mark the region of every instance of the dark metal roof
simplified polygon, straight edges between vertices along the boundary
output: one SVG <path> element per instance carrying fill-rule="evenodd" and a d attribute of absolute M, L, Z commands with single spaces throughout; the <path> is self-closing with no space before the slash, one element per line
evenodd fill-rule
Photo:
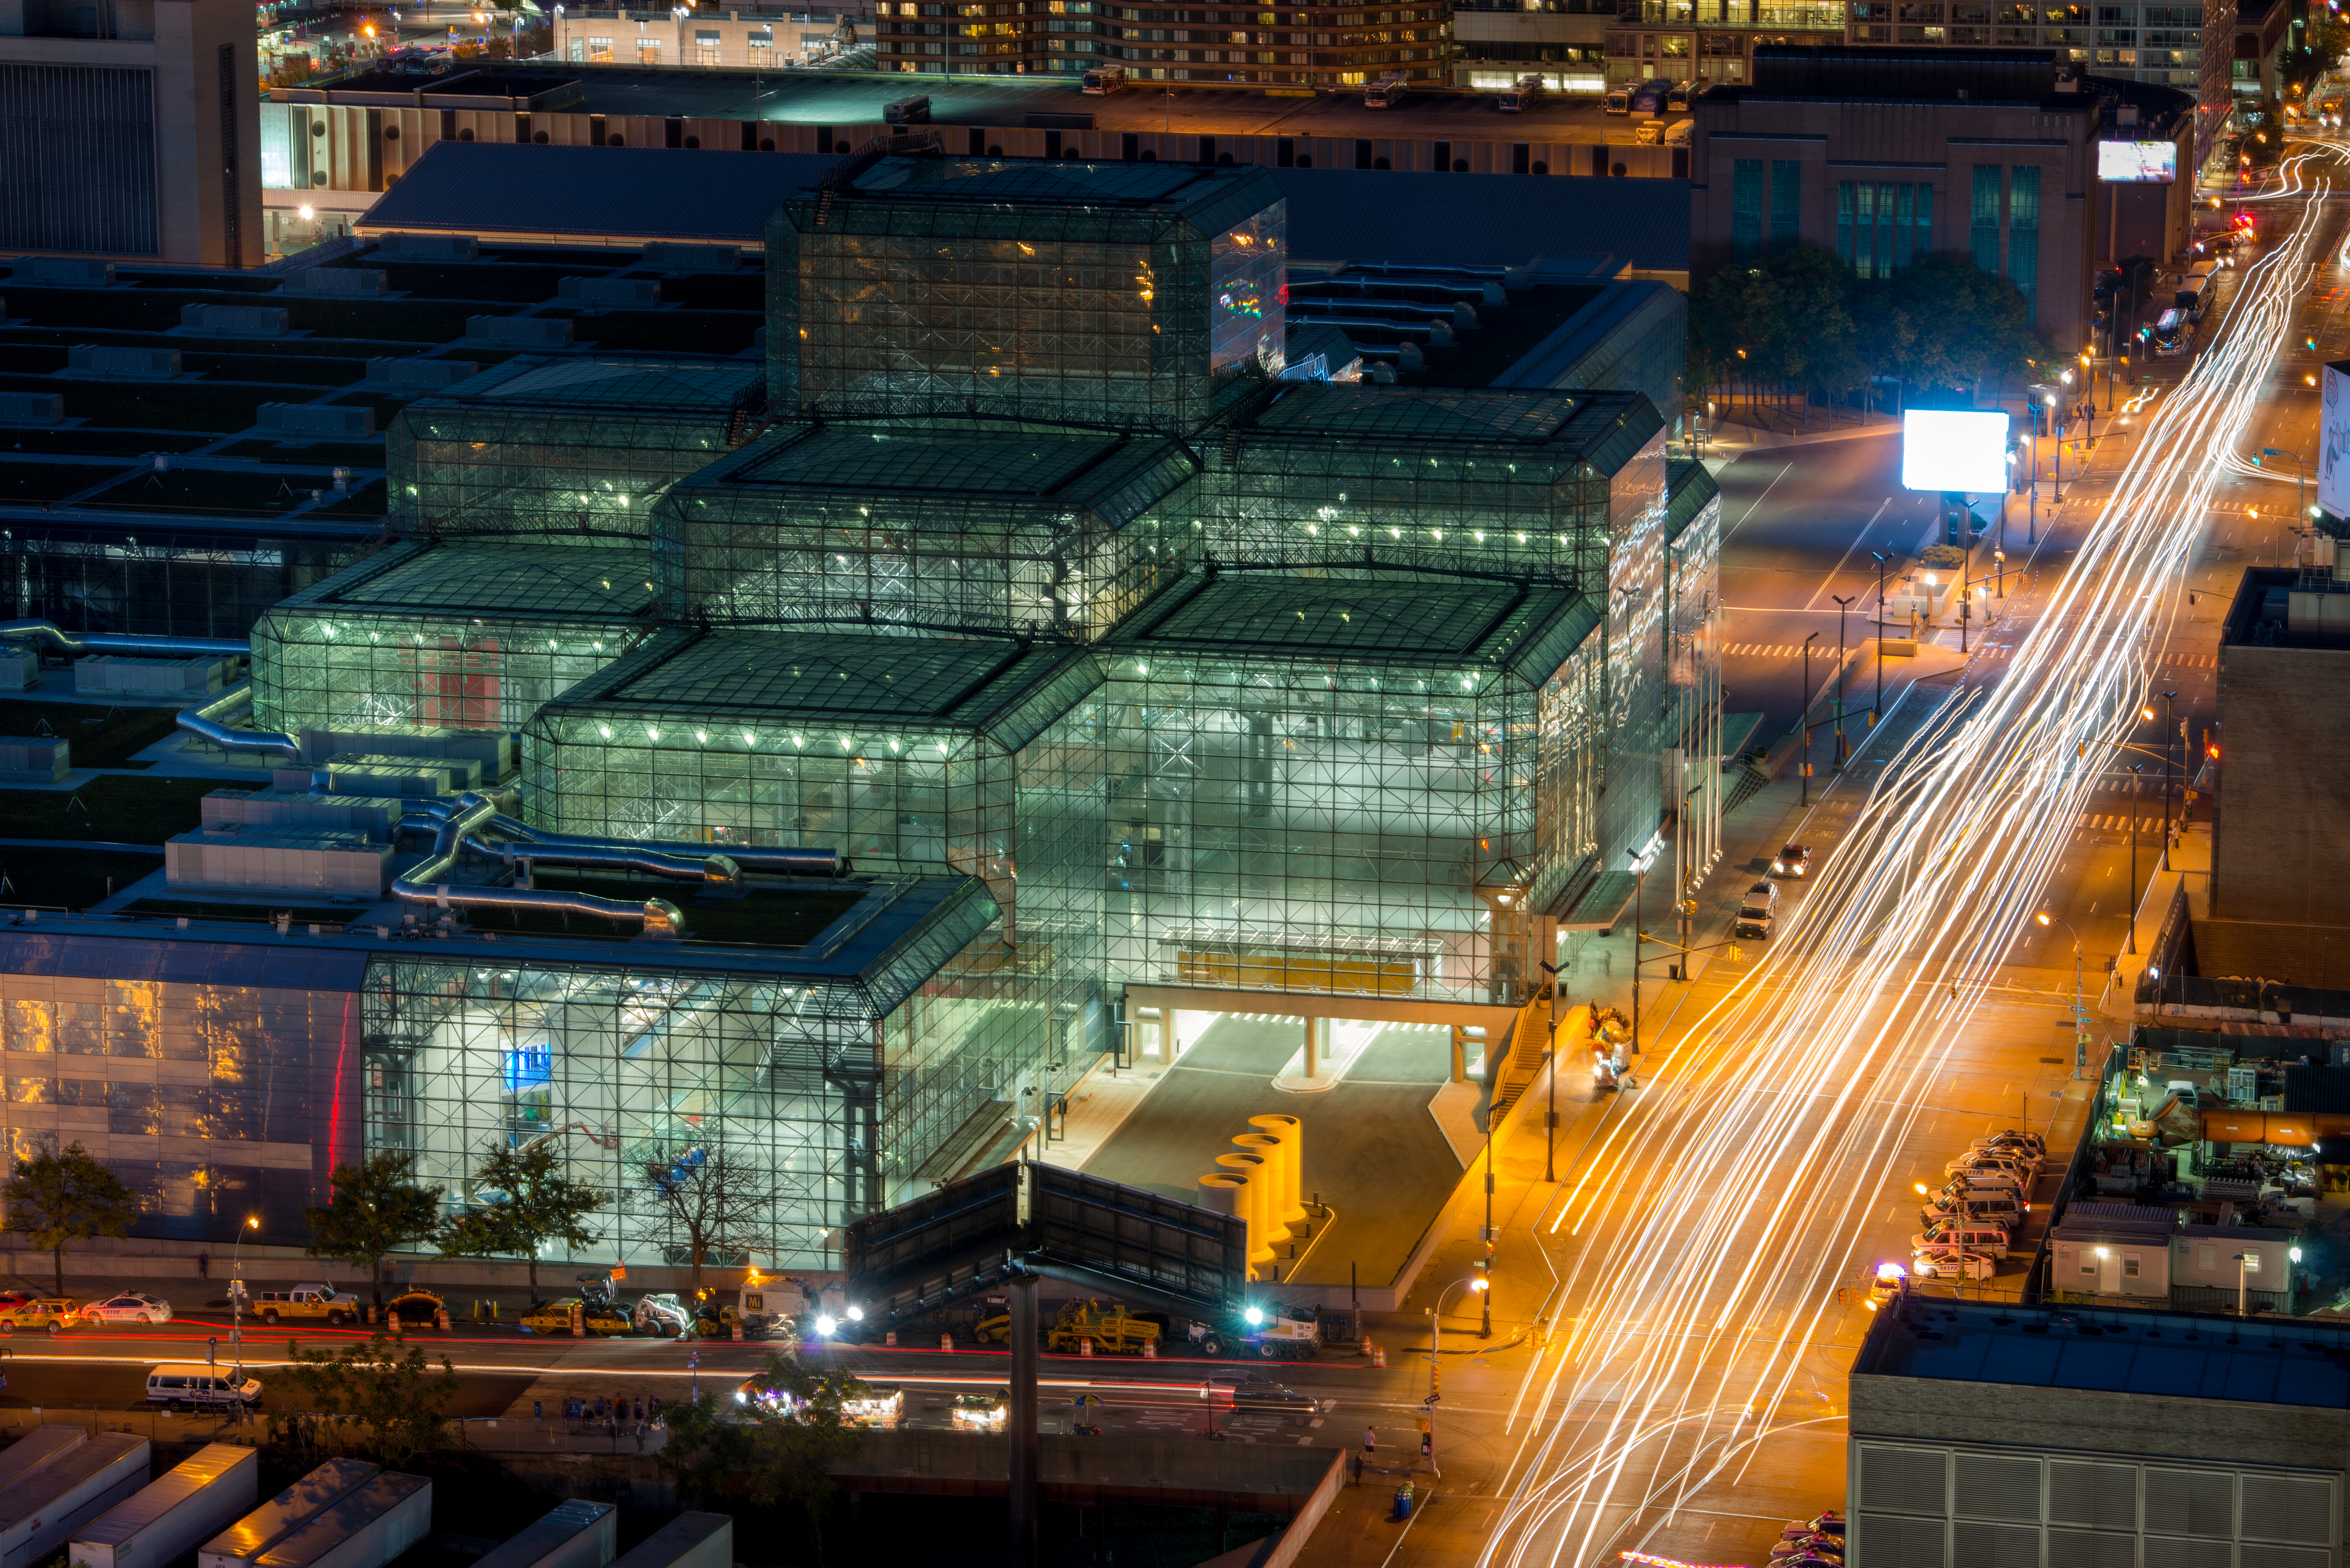
<path fill-rule="evenodd" d="M 368 231 L 520 234 L 761 244 L 769 214 L 841 161 L 829 156 L 785 153 L 690 157 L 671 151 L 444 141 L 434 144 L 359 221 Z M 1272 179 L 1286 202 L 1289 254 L 1305 260 L 1512 265 L 1613 249 L 1642 270 L 1681 271 L 1689 265 L 1690 190 L 1686 181 L 1287 169 L 1238 171 Z M 1110 169 L 1169 171 L 1180 165 L 1107 165 Z M 1222 176 L 1238 192 L 1233 169 L 1195 172 Z M 1014 168 L 1044 171 L 1045 163 L 1018 162 Z"/>
<path fill-rule="evenodd" d="M 1675 538 L 1701 514 L 1707 504 L 1721 495 L 1718 483 L 1701 462 L 1690 460 L 1672 460 L 1668 466 L 1668 538 Z"/>
<path fill-rule="evenodd" d="M 588 148 L 439 140 L 359 221 L 372 232 L 518 234 L 754 244 L 762 243 L 767 218 L 787 197 L 816 180 L 839 160 L 823 155 L 783 153 L 693 157 L 666 149 Z"/>

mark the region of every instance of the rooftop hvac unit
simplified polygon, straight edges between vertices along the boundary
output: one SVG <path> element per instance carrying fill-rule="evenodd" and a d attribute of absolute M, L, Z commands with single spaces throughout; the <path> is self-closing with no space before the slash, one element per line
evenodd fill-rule
<path fill-rule="evenodd" d="M 182 307 L 181 330 L 219 336 L 272 337 L 282 336 L 287 328 L 288 314 L 283 307 L 191 304 Z"/>
<path fill-rule="evenodd" d="M 558 291 L 560 298 L 576 302 L 619 306 L 658 305 L 661 298 L 659 282 L 648 279 L 571 276 L 559 279 Z"/>
<path fill-rule="evenodd" d="M 280 433 L 310 436 L 365 436 L 374 431 L 373 410 L 368 406 L 265 403 L 260 406 L 258 421 L 261 428 Z"/>
<path fill-rule="evenodd" d="M 386 294 L 386 275 L 382 270 L 331 267 L 315 267 L 291 273 L 283 286 L 287 292 L 334 296 L 375 296 Z"/>
<path fill-rule="evenodd" d="M 740 252 L 733 245 L 695 244 L 670 242 L 651 242 L 644 247 L 642 260 L 645 266 L 673 272 L 687 271 L 732 272 L 737 268 Z"/>
<path fill-rule="evenodd" d="M 0 391 L 0 424 L 48 426 L 57 424 L 64 417 L 64 397 L 60 394 L 39 392 L 16 392 Z"/>
<path fill-rule="evenodd" d="M 77 346 L 68 349 L 68 371 L 109 379 L 172 379 L 182 373 L 182 358 L 178 350 L 131 347 Z"/>
<path fill-rule="evenodd" d="M 44 257 L 20 257 L 12 264 L 10 278 L 23 283 L 64 286 L 109 286 L 115 280 L 114 264 L 110 262 L 73 258 Z"/>
<path fill-rule="evenodd" d="M 436 390 L 450 387 L 473 376 L 479 369 L 477 361 L 380 358 L 368 359 L 366 380 L 370 385 L 416 390 Z"/>
<path fill-rule="evenodd" d="M 567 318 L 475 316 L 467 317 L 466 336 L 472 339 L 506 345 L 536 347 L 563 347 L 572 342 L 572 323 Z"/>
<path fill-rule="evenodd" d="M 378 243 L 379 253 L 382 257 L 407 260 L 447 260 L 472 261 L 477 258 L 478 242 L 473 236 L 463 235 L 394 233 L 380 236 Z"/>

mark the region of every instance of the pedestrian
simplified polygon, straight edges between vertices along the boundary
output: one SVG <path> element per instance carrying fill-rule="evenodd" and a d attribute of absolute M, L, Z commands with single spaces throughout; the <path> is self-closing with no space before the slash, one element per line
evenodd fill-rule
<path fill-rule="evenodd" d="M 594 1409 L 596 1417 L 600 1420 L 606 1417 L 608 1413 L 608 1401 L 604 1396 L 598 1396 L 596 1400 Z"/>
<path fill-rule="evenodd" d="M 1377 1443 L 1376 1430 L 1367 1425 L 1363 1437 L 1363 1459 L 1366 1465 L 1375 1457 Z"/>
<path fill-rule="evenodd" d="M 197 1258 L 198 1272 L 201 1279 L 209 1279 L 209 1258 L 208 1251 L 200 1251 Z"/>
<path fill-rule="evenodd" d="M 542 1422 L 544 1418 L 543 1410 L 543 1402 L 534 1400 L 534 1422 Z"/>
<path fill-rule="evenodd" d="M 645 1403 L 640 1397 L 632 1401 L 633 1419 L 641 1427 L 646 1418 L 646 1409 Z"/>
<path fill-rule="evenodd" d="M 1361 1486 L 1364 1465 L 1362 1455 L 1350 1456 L 1351 1484 L 1357 1488 Z"/>

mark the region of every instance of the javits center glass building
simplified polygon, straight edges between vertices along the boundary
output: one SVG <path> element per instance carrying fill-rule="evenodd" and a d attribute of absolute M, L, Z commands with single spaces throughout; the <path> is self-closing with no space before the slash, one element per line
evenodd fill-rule
<path fill-rule="evenodd" d="M 328 934 L 361 954 L 296 1024 L 328 1146 L 405 1150 L 456 1196 L 485 1144 L 555 1137 L 577 1176 L 612 1190 L 611 1230 L 644 1238 L 647 1173 L 739 1158 L 759 1173 L 778 1263 L 816 1264 L 827 1231 L 986 1156 L 1110 1046 L 1128 985 L 1241 992 L 1505 1007 L 1527 1001 L 1563 931 L 1607 927 L 1629 900 L 1629 857 L 1661 841 L 1688 880 L 1713 858 L 1720 723 L 1713 488 L 1698 467 L 1666 463 L 1661 414 L 1637 393 L 1334 386 L 1284 358 L 1284 214 L 1277 183 L 1256 169 L 951 159 L 920 149 L 848 159 L 772 220 L 763 398 L 733 369 L 517 361 L 483 387 L 411 404 L 390 445 L 400 545 L 286 600 L 254 638 L 261 720 L 296 731 L 495 734 L 520 744 L 511 808 L 531 830 L 706 846 L 827 847 L 857 863 L 847 883 L 771 882 L 693 901 L 682 942 L 457 915 L 430 941 Z"/>

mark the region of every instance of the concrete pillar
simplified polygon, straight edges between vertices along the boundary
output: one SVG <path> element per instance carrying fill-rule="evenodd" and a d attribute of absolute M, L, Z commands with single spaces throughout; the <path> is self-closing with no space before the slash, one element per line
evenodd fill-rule
<path fill-rule="evenodd" d="M 1162 1008 L 1159 1038 L 1160 1061 L 1166 1065 L 1171 1065 L 1180 1057 L 1180 1012 L 1172 1007 Z"/>
<path fill-rule="evenodd" d="M 1455 1083 L 1464 1082 L 1467 1075 L 1467 1038 L 1465 1029 L 1459 1024 L 1451 1027 L 1451 1051 L 1450 1081 Z"/>
<path fill-rule="evenodd" d="M 1040 1458 L 1037 1380 L 1038 1334 L 1035 1275 L 1021 1274 L 1010 1280 L 1011 1386 L 1009 1490 L 1009 1555 L 1012 1568 L 1036 1568 Z"/>
<path fill-rule="evenodd" d="M 1304 1018 L 1303 1075 L 1309 1079 L 1317 1077 L 1322 1055 L 1319 1046 L 1318 1021 L 1310 1015 Z"/>
<path fill-rule="evenodd" d="M 1253 1153 L 1232 1153 L 1219 1156 L 1214 1162 L 1244 1183 L 1238 1210 L 1248 1225 L 1248 1262 L 1253 1275 L 1272 1263 L 1275 1256 L 1270 1237 L 1269 1219 L 1271 1179 L 1262 1157 Z"/>
<path fill-rule="evenodd" d="M 1282 1147 L 1281 1170 L 1282 1183 L 1279 1191 L 1280 1215 L 1284 1223 L 1296 1224 L 1307 1218 L 1303 1199 L 1303 1160 L 1302 1123 L 1297 1116 L 1283 1114 L 1267 1114 L 1250 1117 L 1250 1126 L 1279 1139 Z"/>

